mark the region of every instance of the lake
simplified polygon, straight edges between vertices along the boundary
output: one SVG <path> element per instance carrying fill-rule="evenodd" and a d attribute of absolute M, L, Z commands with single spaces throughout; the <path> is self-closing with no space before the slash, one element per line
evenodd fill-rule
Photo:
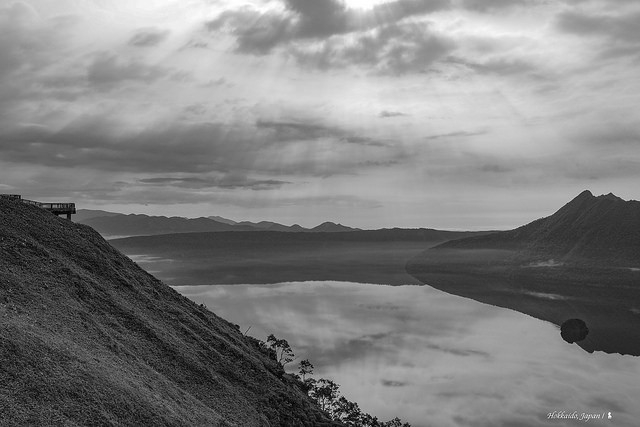
<path fill-rule="evenodd" d="M 179 292 L 197 302 L 206 304 L 209 310 L 249 331 L 250 335 L 263 340 L 271 333 L 288 341 L 299 359 L 309 359 L 315 366 L 314 377 L 332 379 L 341 385 L 341 394 L 359 404 L 362 409 L 383 420 L 398 416 L 415 427 L 484 426 L 574 426 L 586 422 L 590 425 L 640 426 L 640 410 L 637 399 L 640 394 L 640 358 L 596 352 L 592 354 L 563 341 L 556 326 L 519 313 L 447 294 L 427 286 L 391 286 L 360 284 L 347 282 L 297 282 L 272 285 L 223 285 L 174 287 Z M 585 414 L 606 419 L 579 420 Z"/>

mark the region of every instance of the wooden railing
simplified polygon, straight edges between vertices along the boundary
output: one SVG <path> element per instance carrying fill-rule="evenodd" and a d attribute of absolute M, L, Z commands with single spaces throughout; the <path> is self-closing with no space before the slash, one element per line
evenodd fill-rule
<path fill-rule="evenodd" d="M 56 215 L 66 215 L 70 221 L 72 214 L 76 214 L 76 210 L 75 203 L 44 203 L 26 199 L 22 199 L 21 195 L 11 194 L 0 194 L 0 198 L 12 199 L 13 200 L 18 200 L 26 204 L 32 205 L 49 211 Z"/>

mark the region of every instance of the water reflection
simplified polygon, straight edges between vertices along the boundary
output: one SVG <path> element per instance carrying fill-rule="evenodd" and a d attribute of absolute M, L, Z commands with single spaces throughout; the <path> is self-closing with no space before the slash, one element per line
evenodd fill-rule
<path fill-rule="evenodd" d="M 298 357 L 310 359 L 316 367 L 316 377 L 335 379 L 346 397 L 359 403 L 363 410 L 384 419 L 399 416 L 414 426 L 555 426 L 576 425 L 576 419 L 547 419 L 547 414 L 556 411 L 597 414 L 612 412 L 613 420 L 589 420 L 590 424 L 633 426 L 640 424 L 640 410 L 634 402 L 639 390 L 640 359 L 629 356 L 587 353 L 578 347 L 564 342 L 555 326 L 522 314 L 449 295 L 426 286 L 387 286 L 334 282 L 306 282 L 274 285 L 250 285 L 177 287 L 180 292 L 245 329 L 251 326 L 250 334 L 264 340 L 269 333 L 288 340 Z"/>

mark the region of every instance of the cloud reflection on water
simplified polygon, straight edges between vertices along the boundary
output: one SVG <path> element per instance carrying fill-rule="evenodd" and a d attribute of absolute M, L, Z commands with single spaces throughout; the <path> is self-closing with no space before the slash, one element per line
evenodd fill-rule
<path fill-rule="evenodd" d="M 508 310 L 449 295 L 426 286 L 387 286 L 334 282 L 306 282 L 272 285 L 248 285 L 177 287 L 178 291 L 245 329 L 251 325 L 251 335 L 264 340 L 269 333 L 288 340 L 300 359 L 309 358 L 316 367 L 316 377 L 335 379 L 346 397 L 359 403 L 362 409 L 384 419 L 399 416 L 414 426 L 555 426 L 576 425 L 576 420 L 547 420 L 547 413 L 555 411 L 598 413 L 612 411 L 616 422 L 592 420 L 588 423 L 633 426 L 640 422 L 640 411 L 633 398 L 640 390 L 636 380 L 640 375 L 640 359 L 629 356 L 586 353 L 577 346 L 565 344 L 554 325 Z"/>

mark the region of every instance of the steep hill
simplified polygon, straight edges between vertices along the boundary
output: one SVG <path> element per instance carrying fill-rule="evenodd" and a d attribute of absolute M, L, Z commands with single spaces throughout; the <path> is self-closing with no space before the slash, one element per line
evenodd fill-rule
<path fill-rule="evenodd" d="M 263 352 L 255 339 L 243 336 L 236 327 L 182 296 L 141 269 L 111 246 L 92 228 L 62 219 L 40 209 L 17 202 L 0 199 L 0 398 L 0 425 L 5 426 L 291 426 L 311 426 L 332 425 L 272 358 Z"/>
<path fill-rule="evenodd" d="M 448 242 L 441 248 L 475 248 L 509 250 L 517 251 L 519 257 L 526 258 L 553 259 L 557 262 L 595 262 L 624 267 L 632 267 L 640 264 L 640 201 L 626 201 L 612 194 L 595 197 L 590 191 L 584 191 L 552 215 L 513 230 L 467 239 Z"/>
<path fill-rule="evenodd" d="M 586 190 L 553 214 L 513 230 L 449 241 L 426 251 L 407 262 L 407 272 L 422 282 L 441 290 L 491 304 L 514 309 L 559 325 L 568 319 L 577 318 L 586 321 L 591 332 L 579 345 L 589 351 L 599 350 L 629 354 L 640 355 L 640 233 L 640 202 L 623 200 L 611 194 L 596 197 Z"/>

